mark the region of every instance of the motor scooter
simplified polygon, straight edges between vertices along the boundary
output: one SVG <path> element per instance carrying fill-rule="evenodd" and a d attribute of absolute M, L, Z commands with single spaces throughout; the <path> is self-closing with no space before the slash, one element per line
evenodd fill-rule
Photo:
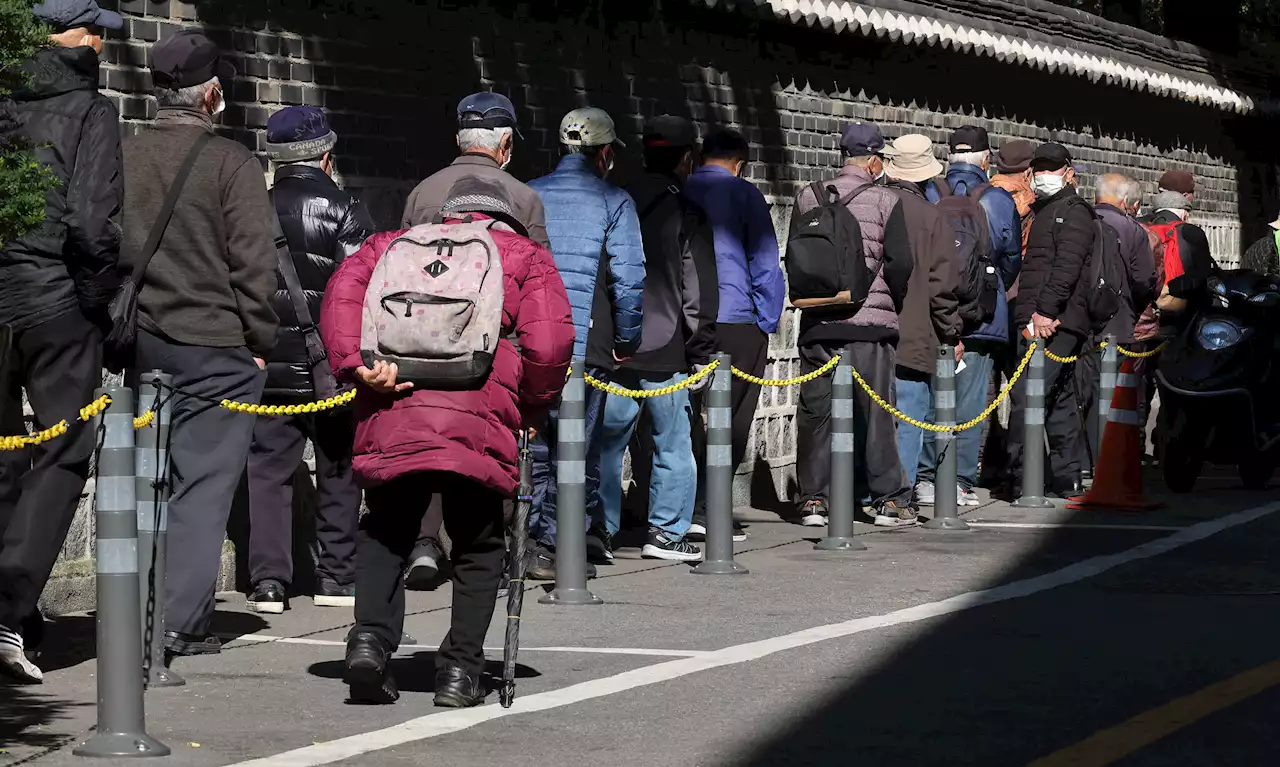
<path fill-rule="evenodd" d="M 1249 270 L 1221 270 L 1195 281 L 1183 276 L 1170 282 L 1170 294 L 1188 300 L 1187 312 L 1162 353 L 1155 375 L 1160 393 L 1157 446 L 1164 482 L 1175 493 L 1193 490 L 1205 462 L 1236 466 L 1246 489 L 1264 489 L 1280 463 L 1280 331 L 1280 280 Z"/>

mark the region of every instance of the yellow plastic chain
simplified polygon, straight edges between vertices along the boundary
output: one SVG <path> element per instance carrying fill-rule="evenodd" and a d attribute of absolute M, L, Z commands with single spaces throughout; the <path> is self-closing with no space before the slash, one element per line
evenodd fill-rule
<path fill-rule="evenodd" d="M 1146 352 L 1135 352 L 1127 350 L 1125 348 L 1118 346 L 1117 349 L 1119 353 L 1127 357 L 1137 359 L 1143 359 L 1152 357 L 1159 353 L 1169 344 L 1167 340 L 1155 348 Z"/>
<path fill-rule="evenodd" d="M 155 420 L 157 413 L 153 410 L 148 410 L 148 411 L 133 419 L 133 425 L 135 430 L 145 428 L 151 425 Z"/>
<path fill-rule="evenodd" d="M 713 360 L 710 364 L 697 373 L 677 384 L 650 390 L 632 390 L 617 386 L 610 383 L 600 381 L 589 375 L 584 376 L 584 380 L 588 385 L 612 395 L 638 399 L 649 398 L 668 395 L 695 385 L 699 383 L 712 374 L 719 364 L 719 360 Z"/>
<path fill-rule="evenodd" d="M 734 367 L 730 367 L 734 376 L 753 384 L 771 387 L 785 387 L 805 384 L 822 376 L 833 370 L 839 364 L 840 356 L 836 354 L 830 361 L 820 368 L 807 374 L 789 379 L 763 379 L 744 372 Z"/>
<path fill-rule="evenodd" d="M 1054 354 L 1045 349 L 1046 358 L 1057 363 L 1067 364 L 1076 362 L 1082 357 L 1108 348 L 1108 342 L 1102 342 L 1095 348 L 1083 351 L 1079 355 L 1068 357 L 1061 357 Z M 1155 349 L 1147 352 L 1132 352 L 1117 344 L 1117 351 L 1122 355 L 1132 358 L 1140 359 L 1152 357 L 1164 349 L 1168 342 L 1166 341 Z"/>
<path fill-rule="evenodd" d="M 999 395 L 980 415 L 968 422 L 954 426 L 941 426 L 920 421 L 904 414 L 885 400 L 869 386 L 856 370 L 852 370 L 854 378 L 871 400 L 897 419 L 926 431 L 937 433 L 956 433 L 974 428 L 983 423 L 1007 397 L 1024 372 L 1036 348 L 1036 343 L 1032 342 L 1010 380 L 1003 386 Z"/>
<path fill-rule="evenodd" d="M 65 434 L 69 431 L 69 424 L 65 419 L 56 424 L 35 434 L 0 437 L 0 451 L 12 451 L 43 444 Z M 98 399 L 79 409 L 79 420 L 87 422 L 101 413 L 111 404 L 111 398 L 107 395 L 102 395 Z"/>
<path fill-rule="evenodd" d="M 219 403 L 220 407 L 236 412 L 252 413 L 256 415 L 277 416 L 288 416 L 325 411 L 350 404 L 356 397 L 356 390 L 350 390 L 339 395 L 316 402 L 297 405 L 264 405 L 238 402 L 224 399 Z"/>

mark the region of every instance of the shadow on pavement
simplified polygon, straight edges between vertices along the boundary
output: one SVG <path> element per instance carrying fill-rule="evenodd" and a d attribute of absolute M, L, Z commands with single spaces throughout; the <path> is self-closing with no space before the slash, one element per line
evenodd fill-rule
<path fill-rule="evenodd" d="M 52 725 L 62 719 L 69 718 L 69 713 L 72 709 L 93 705 L 89 703 L 78 703 L 52 698 L 38 692 L 39 688 L 15 686 L 0 682 L 0 749 L 32 749 L 43 751 L 58 749 L 75 739 L 74 735 L 56 732 Z M 0 755 L 0 764 L 7 764 L 5 756 Z"/>
<path fill-rule="evenodd" d="M 399 656 L 391 658 L 389 667 L 398 687 L 402 692 L 433 693 L 436 669 L 435 663 L 436 651 L 422 651 L 407 657 Z M 316 662 L 306 669 L 308 674 L 322 679 L 342 679 L 344 670 L 344 660 Z M 501 660 L 489 660 L 484 671 L 486 688 L 492 692 L 501 686 L 502 664 Z M 527 665 L 516 663 L 516 679 L 527 679 L 540 677 L 542 673 Z"/>

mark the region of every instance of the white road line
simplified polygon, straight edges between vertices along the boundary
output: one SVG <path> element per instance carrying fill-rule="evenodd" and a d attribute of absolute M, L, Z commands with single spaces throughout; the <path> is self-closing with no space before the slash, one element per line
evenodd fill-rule
<path fill-rule="evenodd" d="M 713 651 L 697 650 L 676 650 L 641 648 L 607 648 L 555 646 L 551 647 L 521 646 L 520 651 L 563 653 L 574 653 L 663 657 L 697 657 L 708 654 Z M 321 646 L 346 646 L 345 641 L 273 636 L 261 634 L 239 635 L 227 635 L 223 637 L 227 642 L 242 641 L 257 643 L 270 643 Z M 438 650 L 438 645 L 405 644 L 400 646 L 399 650 Z M 503 647 L 486 647 L 485 651 L 502 653 Z"/>
<path fill-rule="evenodd" d="M 969 526 L 977 528 L 1040 529 L 1080 529 L 1097 530 L 1108 529 L 1112 530 L 1172 532 L 1187 529 L 1187 526 L 1167 525 L 1109 524 L 1055 523 L 1029 523 L 972 521 L 965 519 Z"/>
<path fill-rule="evenodd" d="M 498 718 L 561 707 L 675 679 L 709 669 L 745 663 L 784 651 L 884 628 L 926 620 L 1035 594 L 1092 578 L 1122 565 L 1163 554 L 1280 511 L 1280 501 L 1199 524 L 1121 552 L 1085 560 L 1044 575 L 875 616 L 815 627 L 778 637 L 732 646 L 697 657 L 673 660 L 516 699 L 510 710 L 495 704 L 422 716 L 392 727 L 333 740 L 263 758 L 238 763 L 229 767 L 315 767 L 410 743 L 458 732 Z"/>

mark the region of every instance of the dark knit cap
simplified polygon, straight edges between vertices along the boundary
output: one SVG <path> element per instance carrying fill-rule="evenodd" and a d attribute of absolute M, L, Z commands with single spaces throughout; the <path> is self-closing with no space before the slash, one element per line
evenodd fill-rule
<path fill-rule="evenodd" d="M 1006 142 L 1002 145 L 996 154 L 995 162 L 998 172 L 1007 174 L 1022 173 L 1029 168 L 1034 154 L 1035 148 L 1031 141 L 1018 139 Z"/>
<path fill-rule="evenodd" d="M 268 119 L 266 152 L 270 158 L 278 162 L 297 162 L 319 158 L 333 149 L 338 139 L 337 135 L 332 131 L 322 110 L 311 106 L 290 106 L 276 112 Z"/>
<path fill-rule="evenodd" d="M 1183 194 L 1194 194 L 1194 190 L 1195 184 L 1193 175 L 1189 172 L 1181 170 L 1171 170 L 1164 173 L 1159 179 L 1158 186 L 1160 189 L 1177 192 Z"/>

